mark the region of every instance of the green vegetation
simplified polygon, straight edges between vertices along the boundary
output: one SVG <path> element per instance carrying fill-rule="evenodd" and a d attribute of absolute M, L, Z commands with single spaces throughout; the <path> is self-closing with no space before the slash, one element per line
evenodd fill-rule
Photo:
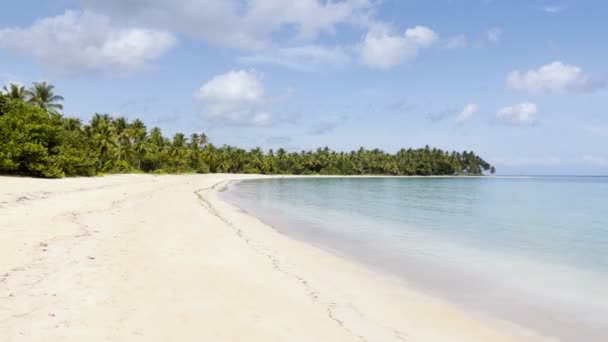
<path fill-rule="evenodd" d="M 485 171 L 494 172 L 494 168 L 472 152 L 448 152 L 427 147 L 420 149 L 402 149 L 393 155 L 377 149 L 371 150 L 361 149 L 347 153 L 332 151 L 326 147 L 312 151 L 288 152 L 281 148 L 264 152 L 259 147 L 249 151 L 231 146 L 215 147 L 204 134 L 192 134 L 188 139 L 183 133 L 177 133 L 170 139 L 163 136 L 159 128 L 148 129 L 141 120 L 129 121 L 123 117 L 116 118 L 106 115 L 95 114 L 87 125 L 78 119 L 65 117 L 60 113 L 62 97 L 54 94 L 52 85 L 45 83 L 35 83 L 31 90 L 15 85 L 4 88 L 4 94 L 0 94 L 0 173 L 54 178 L 66 176 L 93 176 L 100 173 L 127 173 L 136 172 L 159 173 L 247 173 L 282 174 L 369 175 L 373 174 L 398 175 L 452 175 L 456 174 L 479 175 Z"/>

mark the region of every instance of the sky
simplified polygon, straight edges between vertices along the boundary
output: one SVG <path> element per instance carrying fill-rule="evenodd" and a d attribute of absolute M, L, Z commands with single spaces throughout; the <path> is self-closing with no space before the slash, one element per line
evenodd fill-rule
<path fill-rule="evenodd" d="M 561 174 L 608 175 L 608 22 L 608 2 L 584 0 L 110 0 L 20 0 L 0 12 L 0 84 L 48 81 L 56 86 L 56 92 L 65 97 L 64 114 L 88 120 L 96 112 L 141 119 L 151 128 L 158 125 L 165 134 L 205 132 L 216 145 L 231 144 L 246 148 L 284 148 L 295 151 L 326 146 L 335 149 L 380 148 L 388 152 L 428 145 L 449 150 L 473 150 L 495 166 L 500 174 Z"/>

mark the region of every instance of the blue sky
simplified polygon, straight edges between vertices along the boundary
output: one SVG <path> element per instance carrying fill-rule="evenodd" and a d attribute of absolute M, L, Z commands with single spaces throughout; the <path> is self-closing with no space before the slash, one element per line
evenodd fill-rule
<path fill-rule="evenodd" d="M 378 147 L 391 152 L 401 147 L 419 147 L 429 145 L 452 150 L 474 150 L 497 167 L 501 174 L 608 174 L 608 44 L 607 3 L 603 1 L 543 0 L 514 1 L 500 0 L 345 0 L 341 1 L 299 0 L 288 2 L 281 0 L 66 0 L 44 1 L 22 0 L 0 13 L 0 83 L 49 80 L 66 99 L 65 114 L 87 119 L 96 112 L 143 119 L 149 127 L 160 126 L 165 133 L 205 131 L 214 143 L 267 148 L 285 147 L 296 150 L 326 146 L 341 150 Z"/>

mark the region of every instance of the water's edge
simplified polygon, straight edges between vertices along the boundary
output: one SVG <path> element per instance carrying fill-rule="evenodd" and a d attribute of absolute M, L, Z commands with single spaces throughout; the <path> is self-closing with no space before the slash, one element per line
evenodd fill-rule
<path fill-rule="evenodd" d="M 239 183 L 260 180 L 258 179 L 246 179 L 242 180 L 231 180 L 226 182 L 218 189 L 217 193 L 219 199 L 228 203 L 244 213 L 255 218 L 272 229 L 277 233 L 305 243 L 320 249 L 346 261 L 354 263 L 382 277 L 385 277 L 409 290 L 413 290 L 417 292 L 439 300 L 448 305 L 452 306 L 478 320 L 490 326 L 513 335 L 522 339 L 534 341 L 538 339 L 546 340 L 548 338 L 542 335 L 542 333 L 512 321 L 496 316 L 492 316 L 491 313 L 469 306 L 463 305 L 447 298 L 440 293 L 418 283 L 409 281 L 385 269 L 380 265 L 374 264 L 364 259 L 362 259 L 314 239 L 307 238 L 306 236 L 295 236 L 286 232 L 281 229 L 281 225 L 274 223 L 260 215 L 258 211 L 252 209 L 242 205 L 235 196 L 231 193 Z"/>
<path fill-rule="evenodd" d="M 242 182 L 254 182 L 260 180 L 238 180 L 227 183 L 218 195 L 219 198 L 239 208 L 248 214 L 255 217 L 274 229 L 279 233 L 304 242 L 327 251 L 341 258 L 355 262 L 373 271 L 397 280 L 407 287 L 443 300 L 458 307 L 491 324 L 500 324 L 501 328 L 508 327 L 511 331 L 534 330 L 546 336 L 561 336 L 560 340 L 573 340 L 581 334 L 576 332 L 576 326 L 547 326 L 541 316 L 547 313 L 540 311 L 524 313 L 517 312 L 525 300 L 525 294 L 511 291 L 513 307 L 500 308 L 496 310 L 489 305 L 481 305 L 470 301 L 483 301 L 478 294 L 491 288 L 488 284 L 484 284 L 485 280 L 476 276 L 475 272 L 470 272 L 466 269 L 453 269 L 447 268 L 442 265 L 429 265 L 413 259 L 407 266 L 417 278 L 395 274 L 391 268 L 385 265 L 386 260 L 378 259 L 373 260 L 356 252 L 331 243 L 321 237 L 314 238 L 309 233 L 298 233 L 291 229 L 284 229 L 289 226 L 306 226 L 307 222 L 297 222 L 290 217 L 286 218 L 270 210 L 244 202 L 236 193 L 239 186 Z M 601 340 L 605 335 L 600 331 L 595 331 L 586 341 Z M 419 278 L 419 274 L 426 274 L 424 279 Z M 434 272 L 428 272 L 429 266 Z"/>

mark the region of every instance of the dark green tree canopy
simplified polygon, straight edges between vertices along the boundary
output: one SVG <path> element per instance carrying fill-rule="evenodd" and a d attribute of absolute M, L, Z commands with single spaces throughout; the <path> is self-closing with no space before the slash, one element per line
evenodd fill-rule
<path fill-rule="evenodd" d="M 100 173 L 148 172 L 155 173 L 207 172 L 230 173 L 355 175 L 480 175 L 486 172 L 494 173 L 495 168 L 471 151 L 449 152 L 427 146 L 416 149 L 402 149 L 393 154 L 377 149 L 368 150 L 363 148 L 348 152 L 337 152 L 325 147 L 312 151 L 288 151 L 282 148 L 266 152 L 259 148 L 248 150 L 226 145 L 218 147 L 210 143 L 205 133 L 194 133 L 189 136 L 177 132 L 171 139 L 164 137 L 160 128 L 154 127 L 150 131 L 140 119 L 130 121 L 123 117 L 114 118 L 106 114 L 95 114 L 85 125 L 77 118 L 64 117 L 56 111 L 63 108 L 58 102 L 64 99 L 53 93 L 54 87 L 46 83 L 35 83 L 30 90 L 11 86 L 5 90 L 5 95 L 0 94 L 0 173 L 25 175 L 39 177 L 88 176 Z"/>

